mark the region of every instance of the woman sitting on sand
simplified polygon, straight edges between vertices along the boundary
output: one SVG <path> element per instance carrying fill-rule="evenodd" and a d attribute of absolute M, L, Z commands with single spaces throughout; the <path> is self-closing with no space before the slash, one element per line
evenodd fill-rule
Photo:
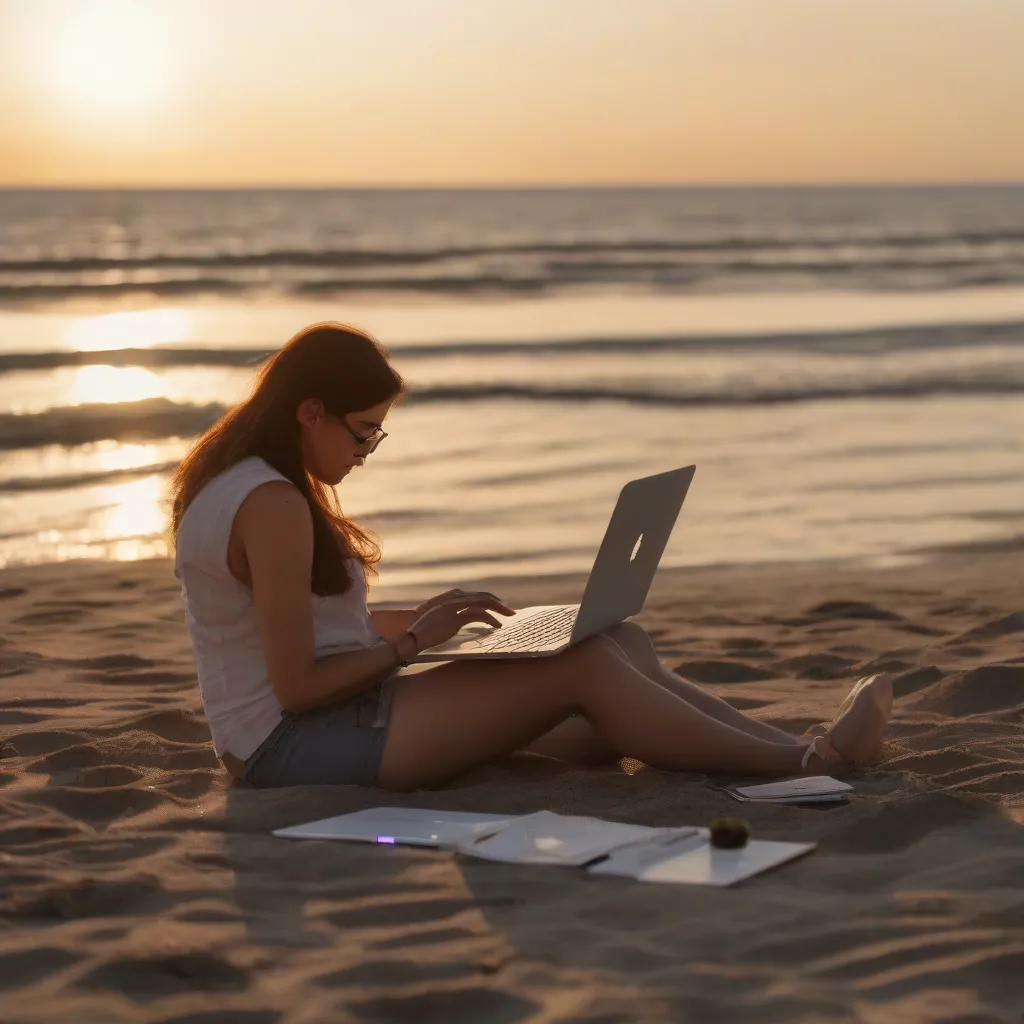
<path fill-rule="evenodd" d="M 512 610 L 492 594 L 451 590 L 406 611 L 368 609 L 366 575 L 381 554 L 373 539 L 340 511 L 334 488 L 387 437 L 381 426 L 405 385 L 376 341 L 351 327 L 326 322 L 303 330 L 265 364 L 249 398 L 231 410 L 193 445 L 174 477 L 172 525 L 202 699 L 218 755 L 231 773 L 258 787 L 355 782 L 399 791 L 440 785 L 468 769 L 521 748 L 587 764 L 626 755 L 663 769 L 768 776 L 826 772 L 870 757 L 879 745 L 892 700 L 891 679 L 879 675 L 860 681 L 820 735 L 798 737 L 754 719 L 664 668 L 645 630 L 629 620 L 551 657 L 527 660 L 459 660 L 402 675 L 399 669 L 421 650 L 446 641 L 470 622 L 497 625 Z"/>

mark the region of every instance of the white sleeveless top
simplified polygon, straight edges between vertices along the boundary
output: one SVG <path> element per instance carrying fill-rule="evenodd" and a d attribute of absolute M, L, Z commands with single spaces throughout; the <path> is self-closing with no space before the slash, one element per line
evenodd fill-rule
<path fill-rule="evenodd" d="M 202 701 L 218 756 L 228 752 L 245 761 L 278 725 L 283 711 L 271 686 L 250 589 L 237 581 L 227 566 L 228 539 L 239 506 L 255 488 L 272 481 L 289 481 L 261 458 L 251 457 L 239 462 L 210 481 L 193 500 L 181 522 L 176 539 L 175 575 L 181 582 Z M 316 658 L 380 643 L 368 611 L 361 564 L 354 558 L 346 562 L 356 581 L 344 594 L 325 596 L 311 594 Z"/>

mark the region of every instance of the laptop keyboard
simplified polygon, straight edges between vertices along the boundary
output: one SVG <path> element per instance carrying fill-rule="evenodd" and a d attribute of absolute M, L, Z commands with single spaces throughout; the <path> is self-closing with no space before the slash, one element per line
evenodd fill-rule
<path fill-rule="evenodd" d="M 480 638 L 480 647 L 489 652 L 516 651 L 529 651 L 569 642 L 578 611 L 577 605 L 559 607 L 531 618 L 524 622 L 502 627 Z"/>

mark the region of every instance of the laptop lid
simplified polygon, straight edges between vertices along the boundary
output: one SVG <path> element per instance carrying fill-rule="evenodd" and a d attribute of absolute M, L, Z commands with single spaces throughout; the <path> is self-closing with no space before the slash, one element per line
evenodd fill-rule
<path fill-rule="evenodd" d="M 279 837 L 294 838 L 350 840 L 392 845 L 444 846 L 490 833 L 504 826 L 511 819 L 504 815 L 394 807 L 377 807 L 274 830 L 272 834 Z"/>
<path fill-rule="evenodd" d="M 616 624 L 641 610 L 697 467 L 691 466 L 630 481 L 621 491 L 590 574 L 573 629 L 572 641 L 576 642 Z"/>

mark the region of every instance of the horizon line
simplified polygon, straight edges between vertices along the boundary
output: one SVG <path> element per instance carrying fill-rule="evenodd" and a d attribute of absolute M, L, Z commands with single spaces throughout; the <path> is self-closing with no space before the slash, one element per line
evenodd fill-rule
<path fill-rule="evenodd" d="M 58 184 L 0 183 L 0 192 L 92 192 L 113 191 L 152 192 L 283 191 L 326 192 L 330 191 L 395 192 L 456 191 L 546 191 L 737 190 L 752 189 L 775 190 L 802 189 L 907 189 L 1014 188 L 1024 187 L 1024 177 L 1018 178 L 912 179 L 758 180 L 740 181 L 644 181 L 598 182 L 581 180 L 574 182 L 522 182 L 494 183 L 490 182 L 404 183 L 285 183 L 279 182 L 159 184 L 108 183 L 102 184 Z"/>

